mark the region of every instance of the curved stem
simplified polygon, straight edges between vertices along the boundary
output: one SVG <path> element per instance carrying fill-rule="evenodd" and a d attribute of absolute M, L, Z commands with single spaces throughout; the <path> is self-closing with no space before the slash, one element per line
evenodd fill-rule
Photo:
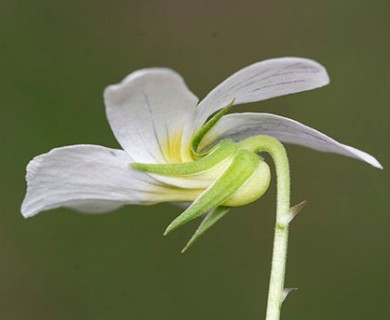
<path fill-rule="evenodd" d="M 257 152 L 265 151 L 271 155 L 275 164 L 277 180 L 277 206 L 275 230 L 270 281 L 267 305 L 266 320 L 279 320 L 281 307 L 283 300 L 284 281 L 285 277 L 288 239 L 288 229 L 291 218 L 291 213 L 289 212 L 290 204 L 290 174 L 287 154 L 283 145 L 277 140 L 271 137 L 265 136 L 256 136 L 248 139 L 240 143 L 241 146 L 252 151 Z"/>

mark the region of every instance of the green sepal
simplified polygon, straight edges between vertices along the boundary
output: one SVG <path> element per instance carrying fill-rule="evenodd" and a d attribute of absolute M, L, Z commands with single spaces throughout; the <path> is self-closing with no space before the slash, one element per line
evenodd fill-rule
<path fill-rule="evenodd" d="M 147 172 L 152 173 L 158 174 L 166 176 L 183 176 L 196 174 L 210 169 L 222 161 L 231 156 L 233 156 L 237 149 L 236 145 L 232 142 L 228 140 L 223 140 L 202 158 L 198 160 L 189 162 L 168 164 L 156 164 L 134 163 L 128 164 L 135 169 Z"/>
<path fill-rule="evenodd" d="M 221 206 L 214 209 L 206 215 L 197 229 L 191 238 L 181 252 L 183 253 L 188 249 L 210 228 L 223 217 L 227 214 L 226 213 L 231 209 L 229 207 L 225 207 Z"/>
<path fill-rule="evenodd" d="M 213 116 L 210 120 L 205 123 L 202 127 L 196 134 L 192 141 L 191 148 L 192 152 L 195 157 L 198 157 L 202 155 L 200 154 L 199 154 L 197 149 L 200 143 L 203 138 L 207 133 L 220 119 L 223 115 L 227 113 L 229 109 L 233 106 L 235 99 L 233 99 L 231 103 Z"/>
<path fill-rule="evenodd" d="M 211 185 L 193 202 L 191 206 L 175 219 L 167 228 L 164 234 L 165 235 L 184 224 L 221 205 L 250 178 L 255 171 L 257 167 L 259 159 L 256 155 L 245 150 L 237 150 L 237 153 L 235 154 L 231 163 L 219 178 Z"/>

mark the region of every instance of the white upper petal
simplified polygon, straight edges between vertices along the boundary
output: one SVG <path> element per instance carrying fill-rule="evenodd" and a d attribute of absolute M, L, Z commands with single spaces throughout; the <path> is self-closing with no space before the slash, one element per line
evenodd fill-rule
<path fill-rule="evenodd" d="M 204 148 L 215 143 L 220 140 L 225 138 L 239 141 L 257 135 L 267 135 L 272 136 L 283 142 L 304 146 L 318 151 L 335 153 L 355 158 L 364 161 L 377 168 L 382 168 L 381 164 L 372 156 L 367 153 L 347 145 L 342 144 L 322 133 L 316 130 L 291 119 L 271 114 L 261 113 L 243 113 L 239 114 L 230 114 L 223 117 L 221 119 L 204 138 L 200 146 Z"/>
<path fill-rule="evenodd" d="M 54 149 L 47 153 L 36 157 L 28 164 L 26 177 L 27 183 L 27 193 L 22 205 L 22 214 L 26 217 L 32 216 L 42 211 L 60 207 L 68 207 L 87 212 L 103 212 L 115 209 L 124 204 L 146 204 L 165 201 L 177 200 L 174 194 L 167 192 L 156 180 L 144 173 L 133 169 L 129 167 L 130 158 L 126 152 L 94 145 L 77 145 Z"/>
<path fill-rule="evenodd" d="M 137 162 L 152 163 L 167 162 L 165 148 L 169 148 L 169 138 L 181 138 L 182 134 L 187 137 L 184 131 L 191 127 L 198 99 L 189 91 L 180 75 L 169 69 L 154 68 L 140 70 L 130 74 L 121 83 L 107 87 L 104 94 L 107 116 L 112 129 L 118 141 L 126 152 Z"/>
<path fill-rule="evenodd" d="M 309 59 L 288 57 L 290 58 L 280 58 L 265 60 L 251 65 L 240 70 L 232 75 L 211 91 L 199 105 L 197 112 L 195 130 L 201 126 L 211 114 L 228 105 L 234 100 L 235 105 L 239 104 L 259 101 L 275 97 L 299 92 L 321 87 L 329 83 L 329 78 L 324 67 L 318 63 Z"/>

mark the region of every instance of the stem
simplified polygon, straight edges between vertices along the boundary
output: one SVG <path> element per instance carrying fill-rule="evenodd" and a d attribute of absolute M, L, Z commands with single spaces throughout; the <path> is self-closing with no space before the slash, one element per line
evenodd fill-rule
<path fill-rule="evenodd" d="M 258 136 L 247 139 L 239 144 L 244 147 L 252 151 L 257 152 L 264 151 L 269 153 L 273 159 L 275 164 L 277 180 L 277 206 L 273 253 L 269 289 L 267 305 L 266 320 L 280 320 L 280 312 L 283 300 L 284 281 L 285 277 L 288 239 L 288 227 L 291 219 L 289 219 L 290 197 L 290 176 L 289 165 L 286 151 L 282 144 L 277 140 L 271 137 L 265 136 Z"/>

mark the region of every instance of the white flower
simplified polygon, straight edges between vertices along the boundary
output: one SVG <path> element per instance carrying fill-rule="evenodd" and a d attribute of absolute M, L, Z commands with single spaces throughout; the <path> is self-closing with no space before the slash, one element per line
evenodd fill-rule
<path fill-rule="evenodd" d="M 275 97 L 313 89 L 328 84 L 329 80 L 325 68 L 314 61 L 301 58 L 278 58 L 255 63 L 235 73 L 215 88 L 198 105 L 198 99 L 186 86 L 181 77 L 170 69 L 158 68 L 144 69 L 130 74 L 120 84 L 109 86 L 104 93 L 107 117 L 113 132 L 123 150 L 117 150 L 95 145 L 78 145 L 56 148 L 45 154 L 35 157 L 27 167 L 27 192 L 21 210 L 24 217 L 30 217 L 40 212 L 60 207 L 67 207 L 86 212 L 106 212 L 128 204 L 153 204 L 163 202 L 190 202 L 200 198 L 231 165 L 233 158 L 229 155 L 213 162 L 203 161 L 204 169 L 200 168 L 198 164 L 202 157 L 192 151 L 205 151 L 227 139 L 237 142 L 256 135 L 271 136 L 283 142 L 300 145 L 320 151 L 337 153 L 364 161 L 380 169 L 380 163 L 369 154 L 338 142 L 316 130 L 290 119 L 276 115 L 263 113 L 240 113 L 223 115 L 224 111 L 215 118 L 216 124 L 200 131 L 210 116 L 230 105 L 259 101 Z M 241 183 L 236 186 L 223 201 L 219 198 L 206 209 L 221 206 L 235 206 L 253 201 L 265 192 L 269 181 L 269 168 L 258 156 L 257 162 Z M 164 165 L 153 174 L 153 166 L 129 165 L 134 162 L 149 164 L 196 163 L 191 174 L 175 171 L 163 175 Z M 195 150 L 191 150 L 194 137 L 198 134 Z M 236 177 L 242 177 L 246 173 L 238 173 L 235 168 Z M 248 195 L 253 188 L 258 188 L 254 194 Z"/>

